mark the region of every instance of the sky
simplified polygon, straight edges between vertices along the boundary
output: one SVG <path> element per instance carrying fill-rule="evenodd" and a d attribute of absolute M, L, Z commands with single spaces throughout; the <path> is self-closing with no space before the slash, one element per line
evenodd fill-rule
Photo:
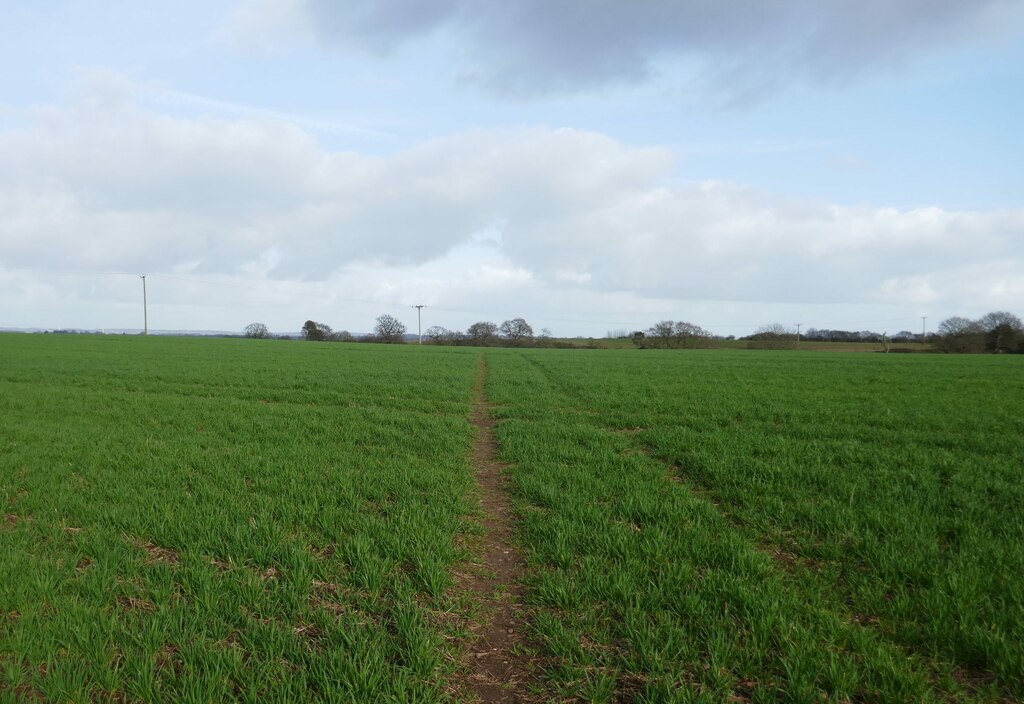
<path fill-rule="evenodd" d="M 632 0 L 348 0 L 182 0 L 173 4 L 86 0 L 0 1 L 0 327 L 135 329 L 143 327 L 143 273 L 150 329 L 237 330 L 254 321 L 278 332 L 298 331 L 307 318 L 355 332 L 369 332 L 378 314 L 393 314 L 415 332 L 420 304 L 423 324 L 463 330 L 475 321 L 522 318 L 561 337 L 643 329 L 665 319 L 692 321 L 719 335 L 745 335 L 764 324 L 887 332 L 933 328 L 945 317 L 1008 310 L 1024 316 L 1024 0 Z"/>

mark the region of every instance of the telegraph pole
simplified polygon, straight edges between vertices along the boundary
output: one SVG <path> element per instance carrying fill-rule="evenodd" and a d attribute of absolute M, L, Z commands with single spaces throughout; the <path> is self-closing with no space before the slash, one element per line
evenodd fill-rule
<path fill-rule="evenodd" d="M 797 332 L 796 339 L 796 343 L 798 347 L 800 343 L 800 331 L 802 324 L 797 322 L 796 326 Z"/>
<path fill-rule="evenodd" d="M 147 302 L 146 281 L 146 275 L 141 275 L 140 277 L 142 280 L 143 285 L 144 307 L 144 335 L 148 335 L 148 306 Z"/>
<path fill-rule="evenodd" d="M 422 345 L 422 337 L 421 314 L 422 308 L 427 307 L 421 304 L 412 306 L 417 309 L 418 321 L 418 344 Z"/>
<path fill-rule="evenodd" d="M 927 316 L 922 316 L 922 336 L 921 343 L 923 348 L 925 346 L 926 334 L 926 322 Z"/>

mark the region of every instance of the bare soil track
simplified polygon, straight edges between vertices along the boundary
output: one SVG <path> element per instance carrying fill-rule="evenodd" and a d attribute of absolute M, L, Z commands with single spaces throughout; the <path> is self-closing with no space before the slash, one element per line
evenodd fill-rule
<path fill-rule="evenodd" d="M 483 702 L 529 702 L 538 700 L 527 689 L 531 667 L 531 657 L 527 650 L 521 579 L 524 572 L 523 559 L 512 543 L 514 517 L 506 489 L 505 466 L 497 460 L 497 444 L 493 433 L 494 423 L 484 391 L 487 364 L 481 355 L 471 419 L 477 430 L 472 459 L 481 503 L 483 535 L 474 547 L 476 561 L 457 577 L 457 587 L 469 596 L 479 608 L 480 616 L 469 628 L 474 635 L 464 662 L 465 680 L 462 689 Z"/>

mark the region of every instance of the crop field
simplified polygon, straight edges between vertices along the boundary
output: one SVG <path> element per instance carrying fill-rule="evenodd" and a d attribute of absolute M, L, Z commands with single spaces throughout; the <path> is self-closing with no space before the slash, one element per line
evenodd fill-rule
<path fill-rule="evenodd" d="M 445 594 L 457 552 L 452 535 L 463 529 L 471 480 L 464 453 L 473 436 L 466 419 L 478 352 L 425 357 L 410 349 L 320 346 L 237 340 L 0 337 L 1 496 L 5 517 L 0 532 L 0 690 L 21 699 L 37 695 L 52 701 L 124 700 L 135 701 L 299 701 L 315 698 L 416 701 L 436 698 L 449 659 L 434 613 L 448 609 Z"/>
<path fill-rule="evenodd" d="M 882 355 L 709 352 L 492 354 L 489 392 L 500 419 L 499 440 L 515 474 L 540 634 L 556 657 L 555 683 L 561 696 L 593 699 L 807 701 L 886 701 L 1001 700 L 1024 695 L 1024 396 L 1024 365 L 1020 359 Z"/>
<path fill-rule="evenodd" d="M 168 338 L 1 335 L 0 351 L 0 701 L 471 701 L 473 621 L 488 617 L 460 588 L 459 573 L 478 557 L 477 540 L 488 530 L 473 466 L 475 389 L 481 379 L 515 514 L 514 542 L 524 559 L 522 626 L 532 669 L 526 698 L 556 701 L 936 701 L 1014 701 L 1024 696 L 1024 364 L 1020 357 L 800 353 L 733 350 L 517 350 Z"/>

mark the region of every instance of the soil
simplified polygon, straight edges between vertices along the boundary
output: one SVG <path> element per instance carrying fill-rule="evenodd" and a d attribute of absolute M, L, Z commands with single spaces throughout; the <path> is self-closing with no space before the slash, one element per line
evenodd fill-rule
<path fill-rule="evenodd" d="M 514 515 L 508 495 L 506 471 L 507 466 L 498 461 L 498 449 L 493 430 L 495 424 L 484 391 L 486 364 L 481 356 L 471 420 L 477 430 L 472 459 L 481 503 L 483 535 L 474 545 L 475 562 L 465 567 L 457 577 L 457 588 L 469 596 L 481 614 L 469 627 L 473 638 L 463 661 L 461 689 L 479 701 L 519 703 L 539 701 L 529 690 L 532 658 L 529 653 L 525 630 L 522 579 L 525 563 L 513 543 Z"/>

